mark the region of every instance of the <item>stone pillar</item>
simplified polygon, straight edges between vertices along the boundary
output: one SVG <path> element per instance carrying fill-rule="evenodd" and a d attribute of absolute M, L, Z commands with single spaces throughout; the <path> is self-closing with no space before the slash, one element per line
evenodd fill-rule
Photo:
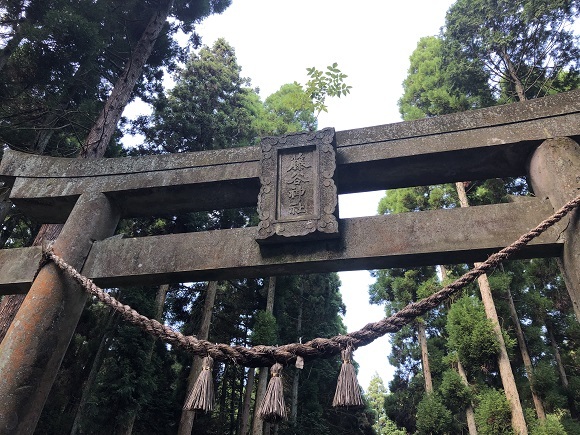
<path fill-rule="evenodd" d="M 580 145 L 570 138 L 556 138 L 544 141 L 532 155 L 528 165 L 528 171 L 533 190 L 537 197 L 548 198 L 555 209 L 559 209 L 563 205 L 580 194 Z M 562 235 L 565 241 L 562 255 L 559 261 L 562 273 L 572 301 L 577 320 L 580 321 L 580 210 L 576 209 L 566 217 L 563 221 L 566 228 Z"/>
<path fill-rule="evenodd" d="M 76 283 L 66 276 L 53 264 L 49 263 L 40 270 L 17 315 L 11 325 L 0 347 L 0 434 L 32 434 L 34 430 L 63 358 L 84 307 L 87 295 Z M 119 217 L 118 211 L 102 193 L 81 194 L 54 246 L 54 252 L 77 269 L 81 269 L 93 242 L 110 236 L 114 233 Z"/>

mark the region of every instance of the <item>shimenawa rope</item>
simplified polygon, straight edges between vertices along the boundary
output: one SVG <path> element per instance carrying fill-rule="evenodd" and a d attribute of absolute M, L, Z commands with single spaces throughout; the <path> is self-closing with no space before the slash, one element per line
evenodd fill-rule
<path fill-rule="evenodd" d="M 500 251 L 492 255 L 485 261 L 436 293 L 420 301 L 410 304 L 390 317 L 368 324 L 360 330 L 344 335 L 340 335 L 330 338 L 317 338 L 305 343 L 293 343 L 280 346 L 256 346 L 252 347 L 232 346 L 225 344 L 215 344 L 205 340 L 200 340 L 193 336 L 186 336 L 159 322 L 141 315 L 129 306 L 123 304 L 99 288 L 89 279 L 82 275 L 53 252 L 51 244 L 43 249 L 43 255 L 46 260 L 51 260 L 60 268 L 81 284 L 84 289 L 99 300 L 119 312 L 124 319 L 153 335 L 173 345 L 181 346 L 195 355 L 204 357 L 210 356 L 217 361 L 231 361 L 247 367 L 261 367 L 270 366 L 276 363 L 293 363 L 298 356 L 307 359 L 331 357 L 350 347 L 354 349 L 368 344 L 387 333 L 397 331 L 417 317 L 436 307 L 452 295 L 481 275 L 494 268 L 501 262 L 506 260 L 532 240 L 560 220 L 571 211 L 580 205 L 580 194 L 533 229 L 523 235 L 516 241 Z"/>

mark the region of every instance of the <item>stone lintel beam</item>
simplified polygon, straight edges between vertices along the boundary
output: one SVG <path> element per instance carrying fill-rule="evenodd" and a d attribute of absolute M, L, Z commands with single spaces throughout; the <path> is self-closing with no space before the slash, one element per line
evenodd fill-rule
<path fill-rule="evenodd" d="M 535 100 L 422 120 L 336 132 L 337 152 L 336 184 L 339 194 L 449 182 L 525 175 L 527 158 L 544 139 L 563 136 L 580 137 L 580 90 Z M 257 146 L 195 153 L 108 159 L 92 159 L 88 161 L 33 156 L 12 151 L 6 152 L 0 168 L 0 177 L 9 184 L 14 184 L 10 198 L 25 214 L 44 222 L 62 222 L 70 211 L 75 200 L 82 192 L 101 191 L 118 203 L 124 216 L 136 216 L 255 206 L 260 186 L 258 178 L 260 153 Z"/>
<path fill-rule="evenodd" d="M 0 250 L 0 294 L 23 294 L 27 292 L 31 285 L 42 258 L 42 250 L 40 246 L 33 246 L 35 247 L 23 248 L 4 249 Z"/>
<path fill-rule="evenodd" d="M 501 204 L 466 208 L 348 219 L 340 219 L 341 239 L 291 244 L 283 246 L 261 246 L 255 241 L 256 227 L 127 239 L 113 238 L 94 243 L 82 272 L 93 279 L 100 285 L 112 287 L 125 285 L 166 283 L 321 272 L 415 266 L 433 264 L 468 263 L 485 260 L 488 255 L 506 246 L 554 212 L 549 201 L 533 199 L 519 203 Z M 556 226 L 527 246 L 519 257 L 539 257 L 558 256 L 562 253 L 561 227 Z M 20 264 L 27 268 L 28 280 L 32 278 L 37 264 L 34 260 L 38 254 L 37 248 L 29 248 L 30 258 Z M 10 273 L 0 273 L 0 292 L 8 292 L 11 287 Z M 20 286 L 25 287 L 25 279 L 19 274 Z M 7 271 L 14 270 L 9 265 L 4 267 Z M 3 254 L 11 250 L 0 251 L 0 260 Z M 7 262 L 11 262 L 10 255 L 5 255 Z"/>

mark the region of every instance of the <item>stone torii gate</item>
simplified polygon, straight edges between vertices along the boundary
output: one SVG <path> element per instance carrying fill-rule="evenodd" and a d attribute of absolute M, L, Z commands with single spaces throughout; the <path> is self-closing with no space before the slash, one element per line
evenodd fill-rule
<path fill-rule="evenodd" d="M 580 192 L 580 90 L 532 101 L 428 119 L 338 132 L 331 129 L 262 140 L 261 146 L 173 155 L 88 160 L 42 157 L 7 150 L 0 166 L 0 180 L 11 187 L 11 200 L 24 214 L 42 223 L 65 223 L 53 251 L 102 287 L 280 275 L 482 261 L 491 253 L 512 242 Z M 0 348 L 0 434 L 33 432 L 86 300 L 86 293 L 49 263 L 36 274 L 42 254 L 40 247 L 0 250 L 0 294 L 28 293 Z M 501 177 L 528 176 L 536 197 L 513 203 L 466 208 L 348 219 L 338 219 L 337 194 Z M 150 216 L 227 208 L 257 206 L 261 219 L 258 227 L 136 238 L 112 237 L 120 217 Z M 520 251 L 520 258 L 559 257 L 576 316 L 580 320 L 580 213 L 576 211 Z"/>

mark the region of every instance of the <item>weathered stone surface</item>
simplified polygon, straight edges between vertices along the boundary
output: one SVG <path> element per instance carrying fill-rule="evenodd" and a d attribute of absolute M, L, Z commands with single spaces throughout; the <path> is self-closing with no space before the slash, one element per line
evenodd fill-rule
<path fill-rule="evenodd" d="M 0 294 L 9 294 L 26 293 L 30 287 L 35 273 L 39 266 L 42 255 L 41 246 L 36 247 L 7 249 L 0 250 L 0 283 Z"/>
<path fill-rule="evenodd" d="M 335 180 L 339 194 L 429 184 L 500 177 L 525 175 L 527 158 L 544 139 L 563 136 L 580 137 L 580 90 L 526 102 L 422 120 L 337 132 L 337 166 Z M 79 194 L 90 191 L 102 191 L 121 205 L 123 216 L 136 216 L 256 205 L 259 189 L 260 151 L 258 147 L 251 147 L 198 153 L 111 159 L 95 159 L 85 162 L 75 159 L 58 159 L 25 155 L 12 151 L 6 152 L 0 167 L 0 178 L 13 185 L 12 198 L 24 213 L 42 222 L 63 222 Z"/>
<path fill-rule="evenodd" d="M 329 128 L 316 132 L 307 132 L 291 134 L 280 137 L 272 137 L 264 138 L 260 145 L 262 151 L 260 181 L 261 187 L 258 199 L 258 211 L 260 219 L 257 232 L 257 241 L 263 243 L 290 241 L 316 240 L 338 237 L 338 201 L 337 190 L 333 178 L 336 166 L 335 157 L 335 136 L 334 129 Z"/>
<path fill-rule="evenodd" d="M 340 220 L 341 236 L 336 240 L 259 247 L 255 241 L 256 227 L 135 239 L 107 240 L 96 243 L 87 260 L 84 271 L 107 286 L 114 286 L 131 282 L 176 282 L 323 272 L 413 266 L 442 263 L 446 264 L 479 261 L 486 259 L 488 255 L 510 243 L 553 212 L 548 201 L 532 201 L 519 204 L 504 204 L 458 209 L 347 219 Z M 529 257 L 558 255 L 562 249 L 562 243 L 559 239 L 561 228 L 557 227 L 531 245 L 524 255 Z"/>
<path fill-rule="evenodd" d="M 84 306 L 87 295 L 74 281 L 65 275 L 53 264 L 49 264 L 41 269 L 17 314 L 0 345 L 0 430 L 1 434 L 32 434 L 34 430 Z M 94 240 L 109 237 L 114 231 L 120 216 L 114 207 L 102 193 L 90 193 L 81 196 L 54 245 L 54 251 L 74 267 L 81 268 Z"/>
<path fill-rule="evenodd" d="M 532 199 L 526 202 L 456 209 L 340 220 L 341 236 L 336 240 L 259 247 L 255 241 L 256 227 L 249 228 L 129 239 L 108 239 L 95 243 L 82 272 L 104 286 L 117 286 L 131 284 L 147 284 L 308 273 L 398 267 L 408 267 L 429 264 L 483 261 L 491 253 L 510 243 L 551 214 L 553 210 L 549 201 Z M 558 256 L 562 251 L 561 226 L 556 226 L 534 241 L 521 254 L 526 257 Z M 11 275 L 0 274 L 0 292 L 12 288 Z M 30 265 L 26 275 L 31 281 L 36 267 L 34 261 L 28 260 L 24 263 Z M 37 248 L 28 248 L 31 257 L 37 255 Z"/>
<path fill-rule="evenodd" d="M 580 194 L 580 145 L 569 138 L 558 138 L 545 141 L 534 153 L 529 163 L 529 176 L 534 191 L 537 196 L 543 198 L 548 198 L 555 209 L 560 208 L 567 202 Z M 560 263 L 563 276 L 574 307 L 576 317 L 580 322 L 580 212 L 577 208 L 565 219 L 562 237 L 565 241 L 564 249 L 560 258 Z"/>
<path fill-rule="evenodd" d="M 146 284 L 278 275 L 416 266 L 430 264 L 446 264 L 482 261 L 490 254 L 504 247 L 554 212 L 548 200 L 531 200 L 523 202 L 457 209 L 340 220 L 341 234 L 340 239 L 278 246 L 260 246 L 254 241 L 257 227 L 130 239 L 109 239 L 94 243 L 82 273 L 95 279 L 98 284 L 112 287 L 129 284 Z M 557 225 L 526 247 L 520 257 L 549 257 L 561 255 L 563 247 L 562 225 Z M 36 269 L 38 248 L 25 248 L 19 256 L 22 271 L 18 275 L 32 278 Z M 25 280 L 2 273 L 0 277 L 0 292 L 7 292 L 18 278 L 21 289 L 26 286 Z M 4 270 L 17 270 L 9 256 Z"/>

